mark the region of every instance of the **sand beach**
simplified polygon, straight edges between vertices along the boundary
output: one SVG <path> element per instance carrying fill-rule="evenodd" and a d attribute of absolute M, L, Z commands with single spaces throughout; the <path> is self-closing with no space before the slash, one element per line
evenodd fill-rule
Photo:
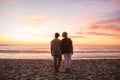
<path fill-rule="evenodd" d="M 71 71 L 70 73 L 65 73 L 64 70 L 64 61 L 62 61 L 61 68 L 59 73 L 55 73 L 53 69 L 53 60 L 35 59 L 0 59 L 0 80 L 120 80 L 120 59 L 86 59 L 72 60 L 72 64 Z"/>

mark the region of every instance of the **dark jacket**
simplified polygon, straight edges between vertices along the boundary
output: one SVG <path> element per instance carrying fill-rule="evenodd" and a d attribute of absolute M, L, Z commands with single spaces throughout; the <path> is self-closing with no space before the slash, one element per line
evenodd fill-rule
<path fill-rule="evenodd" d="M 67 38 L 62 39 L 62 54 L 73 53 L 73 49 L 72 40 L 71 39 L 66 37 Z"/>

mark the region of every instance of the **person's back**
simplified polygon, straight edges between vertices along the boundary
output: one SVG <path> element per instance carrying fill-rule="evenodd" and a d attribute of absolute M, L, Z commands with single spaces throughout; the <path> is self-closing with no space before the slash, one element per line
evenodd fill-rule
<path fill-rule="evenodd" d="M 55 72 L 59 72 L 59 68 L 61 63 L 62 58 L 61 47 L 61 41 L 57 38 L 60 36 L 59 33 L 55 33 L 55 37 L 51 42 L 51 53 L 54 59 L 54 66 Z"/>
<path fill-rule="evenodd" d="M 71 39 L 66 37 L 67 38 L 62 39 L 62 53 L 72 53 L 73 52 L 73 48 Z"/>
<path fill-rule="evenodd" d="M 51 43 L 51 50 L 52 56 L 62 55 L 61 54 L 61 41 L 58 39 L 56 38 L 52 40 Z"/>

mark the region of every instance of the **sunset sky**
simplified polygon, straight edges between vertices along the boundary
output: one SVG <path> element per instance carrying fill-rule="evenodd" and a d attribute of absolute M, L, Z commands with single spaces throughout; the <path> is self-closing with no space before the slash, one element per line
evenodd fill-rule
<path fill-rule="evenodd" d="M 68 32 L 70 38 L 72 38 L 74 44 L 91 44 L 100 45 L 98 44 L 107 45 L 120 45 L 120 0 L 0 0 L 0 44 L 35 44 L 50 43 L 50 42 L 54 37 L 54 33 L 58 31 L 61 35 L 64 31 Z M 62 37 L 59 38 L 62 39 Z"/>

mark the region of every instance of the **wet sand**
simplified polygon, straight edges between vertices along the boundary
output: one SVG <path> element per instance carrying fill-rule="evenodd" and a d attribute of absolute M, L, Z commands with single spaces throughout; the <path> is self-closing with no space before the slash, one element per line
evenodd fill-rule
<path fill-rule="evenodd" d="M 86 59 L 72 60 L 71 72 L 69 73 L 65 73 L 64 70 L 64 64 L 62 60 L 62 62 L 59 73 L 55 73 L 53 69 L 53 60 L 49 60 L 31 59 L 0 59 L 0 80 L 120 80 L 120 59 Z"/>

